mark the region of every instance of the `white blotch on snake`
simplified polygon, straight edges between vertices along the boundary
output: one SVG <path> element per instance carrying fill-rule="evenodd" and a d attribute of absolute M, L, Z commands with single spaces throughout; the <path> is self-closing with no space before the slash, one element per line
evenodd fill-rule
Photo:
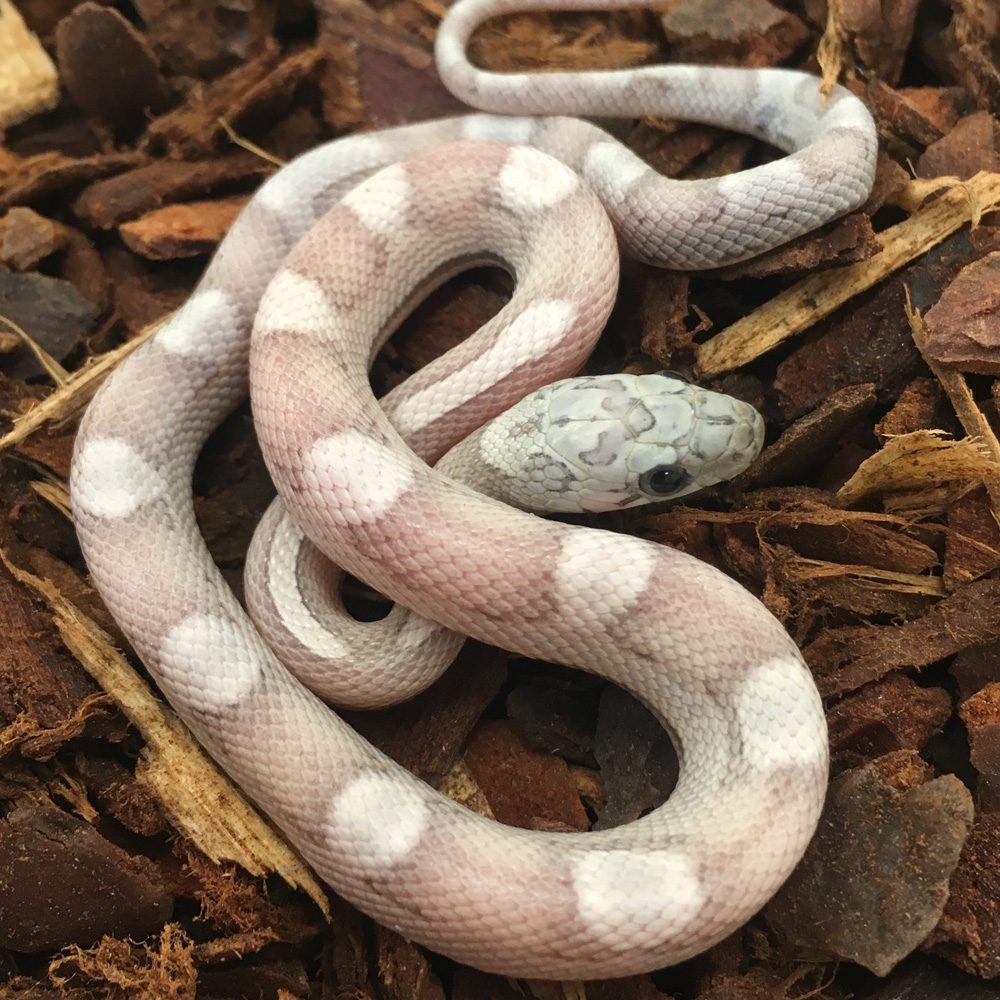
<path fill-rule="evenodd" d="M 430 810 L 418 787 L 404 783 L 390 774 L 368 772 L 354 779 L 333 800 L 327 818 L 326 827 L 330 837 L 336 842 L 353 844 L 359 866 L 370 869 L 385 869 L 405 858 L 418 844 L 431 817 Z"/>
<path fill-rule="evenodd" d="M 189 695 L 200 710 L 220 710 L 237 703 L 255 686 L 262 674 L 262 664 L 248 644 L 246 623 L 240 624 L 219 616 L 205 613 L 193 613 L 176 625 L 164 636 L 160 645 L 160 654 L 170 676 L 170 665 L 179 661 L 182 665 L 206 657 L 211 657 L 212 669 L 208 674 L 206 683 L 199 685 L 200 673 L 186 674 L 182 667 L 180 674 L 188 690 L 197 689 L 197 696 Z"/>
<path fill-rule="evenodd" d="M 193 295 L 156 335 L 155 344 L 169 353 L 185 356 L 212 355 L 218 350 L 217 331 L 230 329 L 238 312 L 225 293 L 218 289 L 207 289 Z"/>
<path fill-rule="evenodd" d="M 597 850 L 574 857 L 572 865 L 573 881 L 580 917 L 591 927 L 600 931 L 605 938 L 620 939 L 623 945 L 627 943 L 629 930 L 648 922 L 660 921 L 667 913 L 672 924 L 683 925 L 695 916 L 705 900 L 703 887 L 690 857 L 677 849 L 647 850 L 633 849 Z"/>
<path fill-rule="evenodd" d="M 329 167 L 318 171 L 307 154 L 284 167 L 261 187 L 255 197 L 260 199 L 261 203 L 279 217 L 294 217 L 315 193 L 338 179 L 337 173 L 331 173 Z M 342 177 L 394 161 L 398 157 L 393 144 L 385 138 L 368 134 L 345 137 L 339 141 L 337 164 L 343 166 Z"/>
<path fill-rule="evenodd" d="M 74 506 L 96 518 L 113 520 L 127 517 L 144 505 L 168 493 L 168 486 L 161 472 L 132 445 L 118 438 L 100 437 L 87 441 L 76 453 L 72 475 Z"/>
<path fill-rule="evenodd" d="M 817 728 L 823 726 L 823 709 L 818 693 L 808 679 L 808 674 L 802 663 L 790 657 L 773 657 L 752 668 L 737 694 L 736 710 L 743 736 L 742 753 L 750 770 L 766 773 L 792 765 L 820 766 L 826 759 L 826 744 L 814 738 Z"/>
<path fill-rule="evenodd" d="M 301 474 L 303 481 L 318 493 L 329 494 L 331 520 L 349 524 L 371 523 L 384 515 L 411 486 L 413 476 L 404 454 L 357 430 L 349 429 L 316 440 L 303 457 Z"/>
<path fill-rule="evenodd" d="M 657 559 L 656 545 L 634 537 L 580 529 L 563 535 L 562 547 L 558 555 L 554 573 L 555 592 L 558 599 L 571 607 L 584 621 L 605 622 L 621 622 L 634 601 L 646 590 Z"/>
<path fill-rule="evenodd" d="M 553 163 L 552 158 L 527 147 L 515 146 L 511 151 L 499 177 L 499 187 L 501 200 L 505 207 L 518 214 L 525 214 L 552 207 L 579 187 L 579 178 L 573 171 L 561 164 Z"/>
<path fill-rule="evenodd" d="M 414 648 L 439 634 L 439 626 L 435 623 L 415 615 L 410 615 L 405 619 L 396 636 L 396 641 L 402 648 Z"/>
<path fill-rule="evenodd" d="M 479 114 L 472 114 L 463 120 L 461 127 L 463 137 L 472 140 L 487 140 L 508 142 L 517 144 L 530 142 L 536 120 L 531 118 L 512 116 L 508 117 Z"/>
<path fill-rule="evenodd" d="M 623 146 L 610 142 L 602 142 L 591 147 L 587 152 L 582 169 L 583 176 L 600 192 L 617 189 L 623 190 L 649 173 L 650 169 L 645 163 Z"/>
<path fill-rule="evenodd" d="M 401 431 L 411 434 L 478 396 L 488 387 L 524 365 L 543 357 L 559 343 L 576 317 L 576 308 L 572 303 L 556 298 L 533 303 L 522 310 L 509 324 L 501 338 L 463 368 L 444 377 L 434 384 L 413 393 L 398 406 L 394 413 L 394 422 Z"/>
<path fill-rule="evenodd" d="M 411 196 L 411 187 L 405 168 L 399 164 L 383 169 L 375 186 L 367 181 L 354 188 L 342 200 L 369 230 L 381 236 L 389 236 L 406 226 L 406 212 Z"/>
<path fill-rule="evenodd" d="M 766 189 L 762 190 L 740 173 L 723 176 L 715 179 L 718 192 L 736 206 L 756 207 L 761 204 L 770 204 L 780 203 L 783 191 L 800 192 L 807 184 L 807 179 L 801 165 L 792 158 L 784 158 L 768 164 L 771 177 Z"/>
<path fill-rule="evenodd" d="M 282 269 L 268 285 L 259 305 L 254 327 L 265 332 L 291 331 L 307 334 L 320 334 L 328 331 L 332 325 L 331 316 L 335 311 L 327 295 L 316 281 L 288 269 Z"/>

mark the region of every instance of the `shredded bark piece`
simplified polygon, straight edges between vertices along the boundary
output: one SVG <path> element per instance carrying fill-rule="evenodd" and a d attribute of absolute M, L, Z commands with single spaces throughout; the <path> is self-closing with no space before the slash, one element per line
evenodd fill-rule
<path fill-rule="evenodd" d="M 960 81 L 979 107 L 996 112 L 1000 110 L 1000 72 L 995 57 L 995 47 L 1000 36 L 1000 24 L 995 7 L 985 0 L 957 0 L 953 5 L 953 15 L 948 32 L 952 44 L 945 57 L 951 69 L 956 72 Z"/>
<path fill-rule="evenodd" d="M 508 654 L 470 640 L 465 645 L 455 662 L 433 688 L 406 703 L 378 713 L 347 711 L 342 712 L 343 717 L 368 740 L 425 781 L 437 785 L 459 757 L 463 745 L 486 707 L 497 694 L 506 677 Z M 471 675 L 477 678 L 476 685 L 469 685 L 467 678 Z"/>
<path fill-rule="evenodd" d="M 172 205 L 155 210 L 140 218 L 120 225 L 119 231 L 125 244 L 135 252 L 150 260 L 166 260 L 203 255 L 213 250 L 222 239 L 232 223 L 249 199 L 246 195 L 232 198 Z"/>
<path fill-rule="evenodd" d="M 676 783 L 679 766 L 677 754 L 669 738 L 656 718 L 643 706 L 620 689 L 610 686 L 601 694 L 594 750 L 606 791 L 606 801 L 594 829 L 607 829 L 638 818 L 664 801 Z"/>
<path fill-rule="evenodd" d="M 266 45 L 276 24 L 276 16 L 282 8 L 293 13 L 297 7 L 301 17 L 309 9 L 288 0 L 279 5 L 248 3 L 217 3 L 212 0 L 134 0 L 134 5 L 142 19 L 150 44 L 174 73 L 199 77 L 214 76 L 234 63 L 248 60 Z"/>
<path fill-rule="evenodd" d="M 952 699 L 948 692 L 938 687 L 922 687 L 905 675 L 893 674 L 837 702 L 828 714 L 832 758 L 836 770 L 858 766 L 867 761 L 901 750 L 921 750 L 943 727 L 952 715 Z"/>
<path fill-rule="evenodd" d="M 942 393 L 939 385 L 934 379 L 922 377 L 915 379 L 907 385 L 885 416 L 875 424 L 874 432 L 883 445 L 889 438 L 939 426 L 939 416 Z"/>
<path fill-rule="evenodd" d="M 0 0 L 0 127 L 5 128 L 16 124 L 38 113 L 55 107 L 59 98 L 59 82 L 55 66 L 36 35 L 29 31 L 16 6 L 9 0 Z"/>
<path fill-rule="evenodd" d="M 984 979 L 990 979 L 1000 975 L 1000 917 L 996 903 L 1000 890 L 996 861 L 1000 839 L 1000 812 L 984 812 L 978 815 L 962 851 L 958 866 L 952 877 L 950 895 L 940 922 L 926 943 L 929 949 L 946 957 L 961 968 Z"/>
<path fill-rule="evenodd" d="M 147 945 L 134 944 L 129 941 L 106 936 L 93 948 L 85 949 L 74 945 L 49 965 L 49 978 L 56 987 L 63 988 L 82 982 L 107 991 L 124 991 L 126 995 L 163 997 L 167 1000 L 195 1000 L 197 974 L 193 960 L 193 942 L 177 924 L 166 923 L 157 940 Z"/>
<path fill-rule="evenodd" d="M 798 474 L 812 466 L 818 453 L 824 452 L 842 439 L 848 428 L 869 412 L 876 402 L 874 386 L 868 384 L 848 387 L 834 392 L 817 409 L 801 418 L 785 430 L 780 438 L 765 450 L 758 460 L 746 473 L 746 482 L 758 487 L 793 481 Z"/>
<path fill-rule="evenodd" d="M 674 59 L 686 62 L 760 67 L 775 65 L 789 58 L 808 37 L 808 29 L 799 17 L 765 0 L 745 0 L 743 4 L 707 5 L 697 0 L 670 0 L 664 4 L 660 20 Z"/>
<path fill-rule="evenodd" d="M 74 213 L 88 226 L 100 229 L 109 229 L 173 201 L 203 197 L 235 182 L 258 180 L 270 171 L 270 166 L 254 155 L 239 151 L 211 159 L 184 162 L 161 160 L 89 185 L 73 203 Z"/>
<path fill-rule="evenodd" d="M 769 924 L 801 954 L 854 961 L 884 976 L 934 929 L 946 905 L 949 883 L 972 824 L 973 808 L 970 795 L 962 783 L 951 774 L 934 779 L 928 767 L 913 751 L 901 751 L 835 778 L 817 834 L 803 861 L 764 912 Z"/>
<path fill-rule="evenodd" d="M 58 362 L 66 358 L 93 323 L 96 316 L 95 306 L 68 282 L 36 273 L 17 274 L 0 271 L 0 323 L 24 334 L 48 356 Z M 25 343 L 5 369 L 14 377 L 26 378 L 52 370 L 38 356 L 38 352 Z M 60 372 L 57 378 L 62 379 L 65 373 Z"/>
<path fill-rule="evenodd" d="M 917 431 L 889 439 L 881 450 L 859 466 L 854 476 L 838 490 L 838 497 L 847 504 L 853 504 L 872 494 L 894 493 L 896 509 L 905 503 L 920 504 L 927 493 L 937 491 L 942 484 L 953 483 L 965 484 L 991 474 L 993 467 L 989 454 L 977 440 L 969 438 L 958 441 L 943 441 L 941 432 Z"/>
<path fill-rule="evenodd" d="M 12 207 L 35 204 L 58 193 L 135 166 L 143 162 L 145 157 L 135 152 L 108 153 L 90 156 L 69 156 L 57 151 L 50 151 L 23 158 L 17 158 L 0 173 L 0 212 Z"/>
<path fill-rule="evenodd" d="M 990 579 L 973 582 L 940 601 L 923 616 L 900 625 L 880 626 L 847 626 L 828 629 L 805 648 L 805 656 L 815 675 L 822 694 L 832 696 L 852 691 L 895 670 L 926 667 L 970 647 L 1000 640 L 1000 581 Z"/>
<path fill-rule="evenodd" d="M 569 832 L 587 830 L 589 823 L 567 765 L 562 758 L 530 749 L 508 721 L 496 720 L 480 723 L 465 748 L 465 764 L 488 802 L 493 816 L 503 823 L 528 829 Z M 521 781 L 526 782 L 529 792 L 526 796 L 514 787 Z"/>
<path fill-rule="evenodd" d="M 948 525 L 943 576 L 948 590 L 954 590 L 962 584 L 981 577 L 995 569 L 1000 568 L 1000 530 L 988 492 L 984 489 L 974 489 L 957 498 L 948 512 Z"/>
<path fill-rule="evenodd" d="M 975 261 L 962 270 L 924 317 L 927 335 L 923 347 L 927 356 L 939 363 L 962 371 L 1000 375 L 1000 252 L 994 252 Z"/>
<path fill-rule="evenodd" d="M 163 110 L 168 102 L 167 88 L 151 48 L 144 37 L 116 10 L 88 1 L 78 6 L 66 17 L 60 21 L 56 31 L 56 45 L 62 82 L 73 99 L 89 118 L 119 134 L 134 134 L 144 125 L 149 115 Z M 114 76 L 107 74 L 104 68 L 109 61 L 117 67 Z"/>
<path fill-rule="evenodd" d="M 0 946 L 20 952 L 52 951 L 78 941 L 91 942 L 106 934 L 143 936 L 155 932 L 170 915 L 174 900 L 155 865 L 138 855 L 126 852 L 101 836 L 90 824 L 50 804 L 23 799 L 0 822 Z"/>
<path fill-rule="evenodd" d="M 919 0 L 904 0 L 890 4 L 872 4 L 862 0 L 831 0 L 829 6 L 837 11 L 838 28 L 860 63 L 877 79 L 889 83 L 896 83 L 901 75 L 908 48 L 912 38 L 919 9 Z"/>
<path fill-rule="evenodd" d="M 931 178 L 946 176 L 955 176 L 963 180 L 969 180 L 979 171 L 994 172 L 1000 171 L 1000 153 L 997 148 L 1000 137 L 1000 125 L 988 112 L 980 111 L 960 119 L 946 135 L 929 145 L 917 162 L 917 172 L 920 177 Z"/>
<path fill-rule="evenodd" d="M 978 773 L 976 787 L 977 807 L 984 812 L 1000 812 L 1000 682 L 992 682 L 987 684 L 963 703 L 959 713 L 967 729 L 971 746 L 970 760 Z"/>

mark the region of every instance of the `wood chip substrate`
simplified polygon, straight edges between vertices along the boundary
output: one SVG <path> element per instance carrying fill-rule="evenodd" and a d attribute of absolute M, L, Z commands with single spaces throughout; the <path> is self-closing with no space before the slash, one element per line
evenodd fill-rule
<path fill-rule="evenodd" d="M 760 597 L 802 647 L 828 708 L 832 781 L 817 835 L 790 881 L 750 924 L 705 954 L 674 968 L 612 982 L 517 982 L 463 968 L 376 925 L 336 897 L 206 756 L 162 700 L 90 585 L 71 524 L 66 483 L 76 421 L 102 379 L 188 297 L 213 250 L 258 184 L 295 155 L 339 136 L 463 111 L 437 79 L 430 49 L 447 0 L 121 0 L 0 0 L 0 748 L 0 998 L 269 998 L 277 1000 L 985 1000 L 1000 996 L 1000 18 L 993 0 L 663 0 L 649 11 L 573 15 L 517 14 L 488 23 L 472 40 L 473 60 L 494 71 L 587 70 L 672 62 L 801 67 L 850 87 L 874 112 L 882 146 L 875 189 L 864 208 L 759 259 L 713 272 L 679 275 L 625 262 L 618 304 L 589 370 L 679 371 L 758 406 L 769 425 L 765 452 L 740 479 L 687 501 L 586 521 L 678 547 L 717 566 Z M 602 830 L 639 817 L 668 797 L 678 774 L 673 746 L 655 719 L 626 693 L 567 668 L 524 660 L 470 641 L 444 679 L 408 705 L 347 717 L 372 743 L 467 807 L 515 826 L 548 831 Z M 198 516 L 212 553 L 239 595 L 245 545 L 273 493 L 244 407 L 213 434 L 194 477 Z M 510 292 L 508 277 L 487 268 L 458 277 L 419 306 L 374 364 L 373 385 L 383 393 L 494 314 Z M 616 134 L 657 169 L 682 179 L 723 175 L 778 155 L 754 140 L 707 127 L 657 119 L 617 122 Z M 361 618 L 385 612 L 381 597 L 352 581 L 346 599 Z"/>

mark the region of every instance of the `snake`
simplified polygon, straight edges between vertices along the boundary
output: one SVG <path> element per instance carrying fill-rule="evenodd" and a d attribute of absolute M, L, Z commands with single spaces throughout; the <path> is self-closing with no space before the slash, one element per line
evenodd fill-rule
<path fill-rule="evenodd" d="M 301 155 L 268 178 L 236 219 L 188 301 L 107 377 L 80 422 L 70 474 L 73 517 L 92 582 L 157 685 L 203 746 L 334 890 L 384 926 L 457 961 L 506 976 L 576 980 L 629 975 L 679 963 L 738 929 L 772 897 L 801 857 L 817 825 L 827 785 L 828 749 L 822 702 L 802 656 L 784 627 L 747 588 L 701 560 L 640 537 L 541 513 L 614 510 L 679 497 L 743 471 L 761 448 L 764 424 L 754 408 L 668 373 L 580 373 L 616 299 L 621 254 L 667 269 L 708 269 L 747 259 L 813 230 L 864 203 L 873 182 L 878 136 L 865 104 L 843 87 L 821 96 L 818 79 L 794 70 L 661 65 L 597 72 L 491 73 L 469 63 L 466 43 L 484 19 L 517 10 L 638 6 L 633 0 L 458 0 L 439 25 L 435 53 L 440 78 L 474 113 L 341 137 Z M 682 762 L 676 788 L 660 807 L 614 829 L 571 833 L 511 828 L 452 801 L 386 757 L 348 726 L 329 703 L 388 705 L 431 684 L 465 637 L 594 673 L 636 695 L 667 728 Z M 261 450 L 279 495 L 251 543 L 244 608 L 211 558 L 194 515 L 192 473 L 205 439 L 249 394 Z M 515 278 L 511 299 L 473 335 L 378 401 L 368 379 L 372 359 L 418 301 L 457 273 L 482 263 L 501 266 Z M 761 138 L 785 155 L 740 172 L 712 179 L 673 181 L 589 120 L 641 116 L 701 121 Z M 381 623 L 346 622 L 336 583 L 346 571 L 397 604 Z"/>

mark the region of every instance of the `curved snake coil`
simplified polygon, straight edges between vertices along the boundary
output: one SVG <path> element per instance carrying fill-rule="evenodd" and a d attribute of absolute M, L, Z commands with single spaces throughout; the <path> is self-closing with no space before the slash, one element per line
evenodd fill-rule
<path fill-rule="evenodd" d="M 574 978 L 619 976 L 675 963 L 708 947 L 747 920 L 784 881 L 814 831 L 828 776 L 825 726 L 818 694 L 793 642 L 767 610 L 739 585 L 698 560 L 640 539 L 537 519 L 426 466 L 459 437 L 543 383 L 577 370 L 603 324 L 617 289 L 617 249 L 668 267 L 707 268 L 760 253 L 861 204 L 871 185 L 876 151 L 874 125 L 860 102 L 839 88 L 823 108 L 815 79 L 795 72 L 674 66 L 595 74 L 494 75 L 475 70 L 464 57 L 466 39 L 479 21 L 529 3 L 460 0 L 440 27 L 436 56 L 442 77 L 464 100 L 497 111 L 670 116 L 720 123 L 797 152 L 751 171 L 704 182 L 667 181 L 593 125 L 572 118 L 468 116 L 339 140 L 300 157 L 265 183 L 232 228 L 189 302 L 106 382 L 82 421 L 72 468 L 72 500 L 82 548 L 100 594 L 171 703 L 210 753 L 278 824 L 325 880 L 375 919 L 464 963 L 515 976 Z M 581 666 L 634 691 L 670 728 L 683 762 L 671 799 L 646 817 L 618 829 L 577 835 L 512 830 L 467 811 L 420 783 L 361 739 L 277 660 L 214 566 L 194 522 L 190 474 L 204 438 L 245 395 L 252 379 L 255 420 L 282 502 L 264 521 L 249 589 L 260 588 L 257 611 L 308 653 L 330 612 L 317 607 L 323 572 L 306 537 L 339 565 L 429 620 L 526 655 Z M 369 361 L 413 301 L 456 270 L 482 259 L 502 261 L 518 278 L 513 300 L 472 339 L 413 378 L 384 411 L 368 388 Z M 348 683 L 372 684 L 360 701 L 385 704 L 399 696 L 390 660 L 351 666 Z M 388 629 L 421 662 L 445 632 L 401 611 Z M 677 462 L 692 434 L 678 430 L 666 445 Z M 737 469 L 759 445 L 743 436 L 722 448 L 744 452 Z M 660 380 L 694 407 L 718 404 Z M 487 433 L 474 446 L 490 461 Z"/>

